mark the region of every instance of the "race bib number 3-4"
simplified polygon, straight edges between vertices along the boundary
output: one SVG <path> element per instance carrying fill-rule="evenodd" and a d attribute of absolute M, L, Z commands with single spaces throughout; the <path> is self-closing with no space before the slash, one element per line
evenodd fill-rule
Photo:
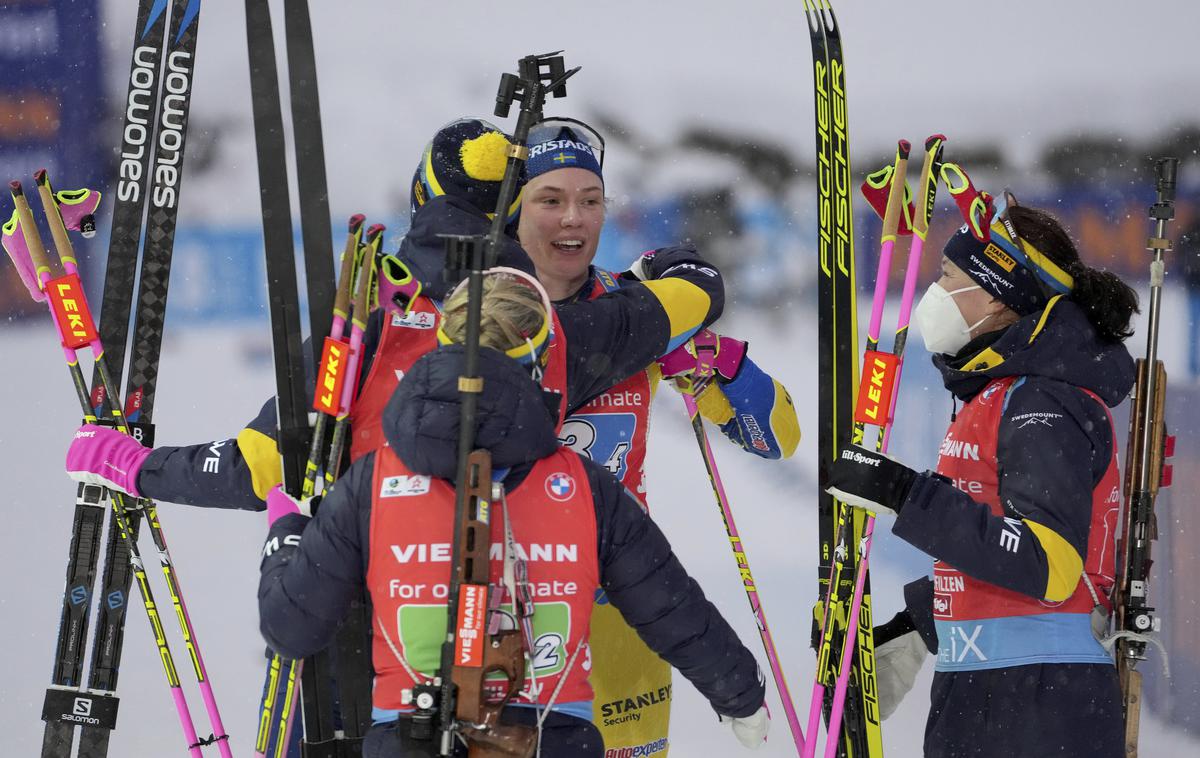
<path fill-rule="evenodd" d="M 627 455 L 632 445 L 637 428 L 637 416 L 632 413 L 605 413 L 601 414 L 576 414 L 565 420 L 559 439 L 561 444 L 601 464 L 619 480 L 625 476 L 627 469 Z"/>

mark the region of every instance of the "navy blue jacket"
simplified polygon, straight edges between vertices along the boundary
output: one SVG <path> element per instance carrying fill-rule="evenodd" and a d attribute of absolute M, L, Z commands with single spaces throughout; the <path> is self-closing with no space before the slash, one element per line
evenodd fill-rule
<path fill-rule="evenodd" d="M 683 246 L 659 250 L 647 272 L 650 279 L 682 280 L 693 286 L 687 293 L 701 293 L 707 307 L 695 308 L 694 298 L 676 297 L 680 288 L 660 288 L 654 282 L 632 283 L 595 300 L 555 306 L 567 343 L 567 401 L 569 414 L 608 388 L 643 369 L 681 340 L 672 327 L 695 331 L 714 323 L 723 310 L 724 292 L 722 276 L 701 258 L 694 248 Z M 138 489 L 151 499 L 205 507 L 263 510 L 265 493 L 278 481 L 278 455 L 274 448 L 276 413 L 274 398 L 266 401 L 258 414 L 236 438 L 183 446 L 165 446 L 155 449 L 141 468 Z M 488 220 L 471 206 L 450 196 L 440 196 L 420 208 L 398 254 L 423 283 L 425 293 L 436 299 L 448 294 L 443 275 L 444 253 L 440 234 L 482 234 L 488 232 Z M 371 316 L 364 338 L 364 363 L 359 373 L 360 381 L 367 376 L 383 330 L 381 309 Z M 532 271 L 527 255 L 514 240 L 504 237 L 498 264 Z M 313 377 L 307 377 L 310 398 Z"/>
<path fill-rule="evenodd" d="M 1109 465 L 1115 441 L 1106 409 L 1082 390 L 1089 390 L 1111 408 L 1127 397 L 1135 378 L 1133 361 L 1123 344 L 1101 342 L 1079 307 L 1069 300 L 1058 300 L 1047 314 L 1028 315 L 1004 330 L 982 335 L 953 357 L 937 356 L 933 359 L 955 399 L 968 402 L 996 377 L 1022 376 L 1009 391 L 998 434 L 997 465 L 1001 503 L 1010 519 L 1030 519 L 1050 528 L 1082 557 L 1086 556 L 1095 487 Z M 930 758 L 1005 758 L 1030 755 L 1109 758 L 1122 756 L 1121 697 L 1114 666 L 1094 663 L 1041 663 L 972 671 L 935 672 L 923 751 Z M 945 480 L 927 473 L 917 476 L 892 529 L 898 536 L 969 575 L 1039 599 L 1046 596 L 1052 561 L 1062 559 L 1036 539 L 1021 539 L 1016 553 L 1001 546 L 1002 519 Z M 904 587 L 907 609 L 931 653 L 937 651 L 938 641 L 932 613 L 933 582 L 925 577 Z"/>
<path fill-rule="evenodd" d="M 996 377 L 1023 377 L 1009 390 L 999 431 L 996 466 L 999 474 L 999 492 L 1006 516 L 1018 520 L 1032 520 L 1053 530 L 1084 558 L 1092 516 L 1092 492 L 1109 465 L 1115 441 L 1106 409 L 1083 390 L 1089 390 L 1113 408 L 1127 396 L 1135 379 L 1134 362 L 1123 344 L 1101 342 L 1079 306 L 1066 299 L 1054 302 L 1047 313 L 1030 314 L 1003 330 L 980 336 L 955 357 L 934 356 L 945 385 L 959 401 L 969 401 Z M 943 479 L 927 473 L 917 476 L 892 531 L 921 550 L 978 579 L 1040 599 L 1046 597 L 1053 554 L 1048 554 L 1039 539 L 1022 539 L 1017 553 L 1009 551 L 999 537 L 1005 521 Z M 1046 423 L 1029 423 L 1038 417 Z"/>
<path fill-rule="evenodd" d="M 665 536 L 618 481 L 598 464 L 581 456 L 594 497 L 601 585 L 612 603 L 649 646 L 688 678 L 720 714 L 737 717 L 753 714 L 764 702 L 764 684 L 753 656 L 675 557 Z M 354 463 L 321 503 L 314 519 L 292 514 L 278 520 L 269 531 L 259 589 L 260 629 L 269 646 L 286 656 L 298 658 L 326 648 L 353 599 L 361 591 L 367 574 L 374 452 Z M 450 345 L 420 358 L 404 377 L 385 411 L 383 424 L 388 443 L 405 465 L 418 473 L 454 479 L 460 407 L 456 380 L 463 371 L 463 347 Z M 510 468 L 504 483 L 510 490 L 522 481 L 536 461 L 558 450 L 554 421 L 525 369 L 496 351 L 482 349 L 480 372 L 486 382 L 479 404 L 476 444 L 491 451 L 494 469 Z"/>

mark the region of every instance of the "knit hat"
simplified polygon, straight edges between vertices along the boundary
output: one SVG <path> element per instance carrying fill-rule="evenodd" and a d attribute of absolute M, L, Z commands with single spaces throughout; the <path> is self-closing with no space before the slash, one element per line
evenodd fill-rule
<path fill-rule="evenodd" d="M 424 151 L 412 181 L 411 204 L 412 213 L 435 196 L 448 195 L 467 200 L 480 211 L 489 215 L 494 213 L 507 161 L 508 137 L 494 125 L 484 120 L 463 118 L 450 123 L 439 130 Z"/>

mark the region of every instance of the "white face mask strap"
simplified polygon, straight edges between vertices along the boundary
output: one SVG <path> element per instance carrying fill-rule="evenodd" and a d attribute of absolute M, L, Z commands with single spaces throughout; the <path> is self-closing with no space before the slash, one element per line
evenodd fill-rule
<path fill-rule="evenodd" d="M 983 323 L 995 314 L 987 314 L 979 320 L 974 324 L 967 327 L 965 331 L 968 335 L 972 332 Z"/>
<path fill-rule="evenodd" d="M 982 289 L 982 285 L 973 285 L 964 287 L 951 291 L 946 291 L 947 296 L 952 296 L 960 293 L 974 290 L 978 289 Z"/>

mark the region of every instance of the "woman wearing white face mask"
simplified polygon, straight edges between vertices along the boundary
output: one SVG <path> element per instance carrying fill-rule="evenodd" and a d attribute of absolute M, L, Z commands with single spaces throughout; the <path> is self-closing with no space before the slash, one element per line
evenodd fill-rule
<path fill-rule="evenodd" d="M 925 756 L 1122 756 L 1122 708 L 1115 667 L 1092 631 L 1092 609 L 1108 610 L 1114 572 L 1112 543 L 1119 503 L 1116 437 L 1108 410 L 1126 398 L 1134 380 L 1134 364 L 1122 341 L 1132 333 L 1128 322 L 1137 308 L 1136 294 L 1114 275 L 1086 267 L 1064 229 L 1046 212 L 1018 206 L 1010 197 L 1008 208 L 979 239 L 964 227 L 945 246 L 941 278 L 923 296 L 914 317 L 947 389 L 962 403 L 940 447 L 937 471 L 920 473 L 888 457 L 860 447 L 831 466 L 828 491 L 852 505 L 898 516 L 892 532 L 935 558 L 933 581 L 924 578 L 905 587 L 907 609 L 876 632 L 881 711 L 890 712 L 911 685 L 929 648 L 937 657 L 925 743 Z"/>

